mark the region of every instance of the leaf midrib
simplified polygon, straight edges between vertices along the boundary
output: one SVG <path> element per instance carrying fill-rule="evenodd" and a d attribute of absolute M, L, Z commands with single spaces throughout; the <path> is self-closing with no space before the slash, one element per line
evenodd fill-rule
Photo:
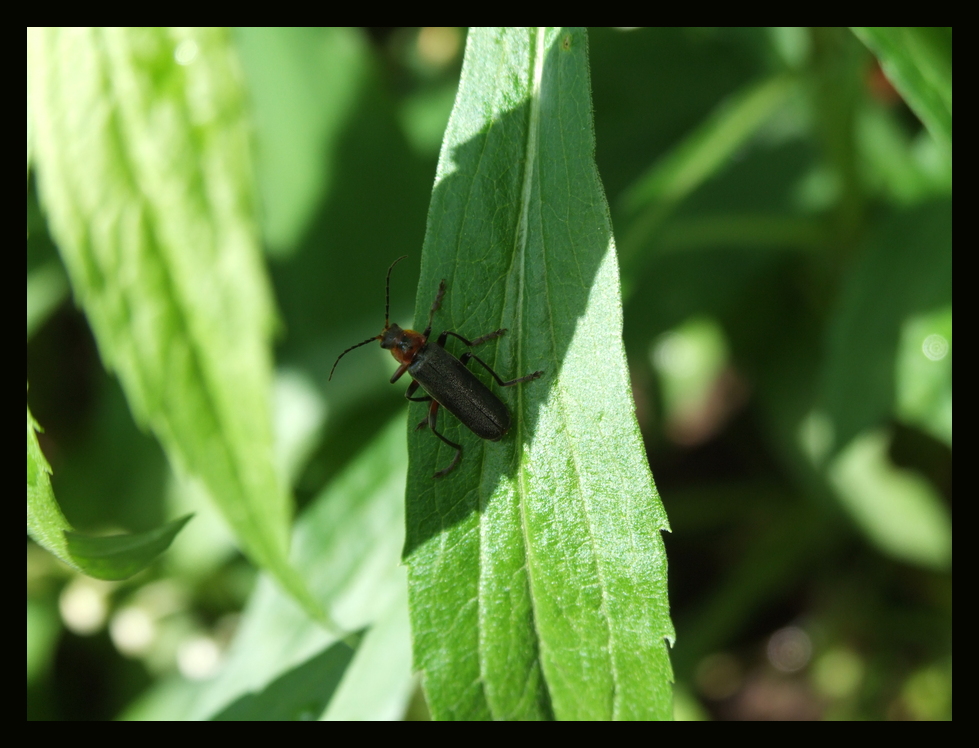
<path fill-rule="evenodd" d="M 526 249 L 529 218 L 540 130 L 540 94 L 545 49 L 546 27 L 536 27 L 533 73 L 531 83 L 527 136 L 524 161 L 525 166 L 520 196 L 520 212 L 518 217 L 513 266 L 517 274 L 515 324 L 517 332 L 515 344 L 515 360 L 522 365 L 523 359 L 523 331 Z M 530 543 L 526 510 L 528 491 L 526 487 L 526 477 L 522 461 L 518 455 L 515 489 L 520 515 L 524 549 L 524 567 L 527 573 L 530 590 L 533 590 L 532 567 L 527 561 Z M 517 414 L 514 439 L 519 448 L 523 441 L 523 419 L 519 417 L 523 410 L 523 388 L 517 388 L 516 399 Z M 534 596 L 530 593 L 529 598 L 537 641 L 540 642 Z M 479 649 L 480 673 L 486 683 L 485 659 L 486 653 L 481 643 Z M 485 535 L 486 523 L 480 522 L 481 546 L 485 550 L 491 541 Z M 477 604 L 482 609 L 483 592 L 481 588 Z M 487 702 L 492 714 L 493 705 L 488 697 Z M 482 610 L 477 618 L 482 620 Z"/>

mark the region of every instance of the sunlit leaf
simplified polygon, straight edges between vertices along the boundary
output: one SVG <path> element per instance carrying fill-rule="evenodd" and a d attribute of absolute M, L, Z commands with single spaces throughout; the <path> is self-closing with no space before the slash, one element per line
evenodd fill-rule
<path fill-rule="evenodd" d="M 238 70 L 225 32 L 219 30 L 115 29 L 35 29 L 28 34 L 28 71 L 35 158 L 41 195 L 76 298 L 86 313 L 105 365 L 118 375 L 137 420 L 154 431 L 174 465 L 204 483 L 252 560 L 268 570 L 313 614 L 324 616 L 286 557 L 291 500 L 274 466 L 270 415 L 272 302 L 257 240 L 248 129 Z"/>
<path fill-rule="evenodd" d="M 385 634 L 379 637 L 370 627 L 376 622 L 390 629 L 400 603 L 404 612 L 405 573 L 399 562 L 404 526 L 403 503 L 406 456 L 403 416 L 397 418 L 297 517 L 292 553 L 295 566 L 307 570 L 311 588 L 319 599 L 327 601 L 333 614 L 346 632 L 367 629 L 363 645 L 377 646 L 376 640 L 390 641 Z M 307 681 L 291 674 L 313 671 L 324 677 L 357 681 L 373 677 L 358 670 L 374 661 L 357 653 L 351 662 L 351 648 L 304 612 L 268 578 L 261 579 L 250 599 L 224 668 L 194 703 L 190 718 L 207 719 L 234 709 L 233 704 L 273 690 L 291 716 L 317 719 L 329 705 L 334 690 L 318 691 L 320 696 L 311 700 L 302 688 Z M 396 672 L 391 662 L 385 675 L 374 680 L 387 690 L 375 692 L 376 701 L 370 706 L 358 700 L 357 685 L 342 687 L 338 695 L 343 701 L 329 711 L 338 718 L 355 718 L 345 710 L 356 708 L 361 718 L 391 718 L 390 704 L 402 699 L 411 677 L 407 654 L 401 653 L 406 665 Z M 348 664 L 354 672 L 345 674 Z M 347 637 L 356 646 L 356 637 Z"/>
<path fill-rule="evenodd" d="M 652 481 L 636 422 L 623 346 L 618 267 L 605 198 L 595 165 L 587 44 L 584 31 L 553 29 L 472 29 L 468 39 L 460 89 L 444 141 L 430 210 L 416 310 L 419 321 L 444 277 L 448 289 L 432 331 L 453 330 L 471 339 L 502 327 L 508 334 L 481 346 L 476 353 L 507 380 L 543 369 L 542 378 L 507 389 L 498 388 L 474 361 L 474 374 L 491 384 L 512 412 L 512 428 L 500 442 L 481 441 L 449 415 L 441 414 L 438 428 L 464 448 L 460 465 L 441 480 L 431 476 L 449 463 L 454 452 L 426 430 L 410 433 L 406 549 L 415 658 L 434 718 L 558 719 L 671 718 L 671 674 L 666 641 L 674 636 L 668 613 L 665 555 L 660 534 L 668 525 Z M 410 428 L 423 418 L 427 405 L 412 405 Z M 450 338 L 449 349 L 461 354 L 462 344 Z"/>
<path fill-rule="evenodd" d="M 896 400 L 897 412 L 902 419 L 919 427 L 952 446 L 952 308 L 948 307 L 909 318 L 903 326 L 896 366 Z"/>
<path fill-rule="evenodd" d="M 941 497 L 929 482 L 909 471 L 896 468 L 889 460 L 887 453 L 889 438 L 883 431 L 868 431 L 857 438 L 834 460 L 829 469 L 830 479 L 848 513 L 872 543 L 884 553 L 899 560 L 937 569 L 946 569 L 951 562 L 952 546 L 951 519 Z"/>
<path fill-rule="evenodd" d="M 408 702 L 416 683 L 411 670 L 412 647 L 407 601 L 407 587 L 402 584 L 399 588 L 400 594 L 392 600 L 389 607 L 363 636 L 356 653 L 322 718 L 328 721 L 358 721 L 399 720 L 404 716 Z"/>

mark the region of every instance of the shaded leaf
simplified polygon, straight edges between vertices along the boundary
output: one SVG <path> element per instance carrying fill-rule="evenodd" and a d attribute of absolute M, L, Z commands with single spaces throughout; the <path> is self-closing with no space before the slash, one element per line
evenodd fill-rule
<path fill-rule="evenodd" d="M 67 545 L 73 559 L 77 561 L 88 575 L 102 579 L 113 580 L 125 579 L 146 567 L 154 558 L 167 549 L 176 535 L 190 519 L 189 515 L 147 532 L 97 537 L 72 531 L 65 531 Z"/>
<path fill-rule="evenodd" d="M 342 641 L 338 641 L 329 647 L 293 668 L 284 672 L 257 692 L 244 694 L 233 703 L 212 718 L 216 721 L 309 721 L 317 718 L 333 695 L 353 655 L 352 649 Z"/>
<path fill-rule="evenodd" d="M 369 65 L 368 47 L 361 31 L 349 28 L 242 28 L 235 31 L 235 41 L 245 73 L 258 143 L 256 159 L 263 210 L 263 234 L 270 252 L 282 256 L 298 248 L 300 239 L 308 230 L 325 196 L 335 185 L 337 161 L 343 152 L 339 144 L 359 101 Z M 290 85 L 283 85 L 283 78 L 289 79 Z"/>
<path fill-rule="evenodd" d="M 27 339 L 31 337 L 55 311 L 58 307 L 68 296 L 68 284 L 61 267 L 52 262 L 28 273 L 27 278 Z"/>

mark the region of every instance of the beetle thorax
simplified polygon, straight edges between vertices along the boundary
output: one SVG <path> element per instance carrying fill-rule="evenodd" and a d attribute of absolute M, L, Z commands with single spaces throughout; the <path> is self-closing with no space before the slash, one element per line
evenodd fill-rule
<path fill-rule="evenodd" d="M 381 347 L 390 350 L 394 358 L 400 363 L 409 365 L 417 352 L 426 344 L 426 339 L 422 334 L 410 329 L 406 330 L 395 324 L 391 324 L 382 334 L 381 341 Z"/>

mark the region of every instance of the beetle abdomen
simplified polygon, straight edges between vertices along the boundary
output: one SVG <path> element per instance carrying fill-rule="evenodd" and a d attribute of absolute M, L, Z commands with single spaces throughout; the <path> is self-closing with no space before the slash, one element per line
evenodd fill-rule
<path fill-rule="evenodd" d="M 417 353 L 407 371 L 440 405 L 454 415 L 480 438 L 495 441 L 501 439 L 510 428 L 510 416 L 505 404 L 460 361 L 440 346 L 430 342 Z"/>

